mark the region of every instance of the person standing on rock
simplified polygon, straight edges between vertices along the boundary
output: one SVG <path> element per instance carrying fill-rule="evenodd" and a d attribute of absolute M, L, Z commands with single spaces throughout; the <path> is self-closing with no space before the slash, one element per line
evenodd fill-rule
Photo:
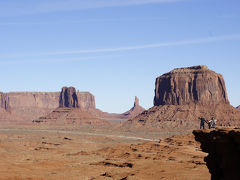
<path fill-rule="evenodd" d="M 209 129 L 213 128 L 212 127 L 212 120 L 210 120 L 207 122 Z"/>
<path fill-rule="evenodd" d="M 201 117 L 199 117 L 200 123 L 200 129 L 205 129 L 205 118 Z"/>
<path fill-rule="evenodd" d="M 216 122 L 217 120 L 214 119 L 214 117 L 211 118 L 212 123 L 211 124 L 211 128 L 215 128 Z"/>

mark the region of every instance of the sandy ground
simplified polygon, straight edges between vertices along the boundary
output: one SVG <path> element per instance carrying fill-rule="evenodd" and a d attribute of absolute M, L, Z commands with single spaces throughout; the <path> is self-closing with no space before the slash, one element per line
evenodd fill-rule
<path fill-rule="evenodd" d="M 203 180 L 210 179 L 210 175 L 202 157 L 207 155 L 199 150 L 199 144 L 194 141 L 193 135 L 179 135 L 159 141 L 156 137 L 144 137 L 138 138 L 138 135 L 113 133 L 89 129 L 59 129 L 53 128 L 49 129 L 39 128 L 29 126 L 25 127 L 0 127 L 0 179 L 76 179 L 80 180 L 111 179 L 120 179 L 124 180 L 128 179 L 145 180 L 153 179 L 188 180 Z"/>

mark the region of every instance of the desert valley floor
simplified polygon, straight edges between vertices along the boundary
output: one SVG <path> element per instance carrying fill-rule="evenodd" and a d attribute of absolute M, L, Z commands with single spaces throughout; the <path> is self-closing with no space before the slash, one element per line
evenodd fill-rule
<path fill-rule="evenodd" d="M 139 180 L 144 179 L 156 179 L 187 180 L 196 179 L 201 180 L 210 179 L 210 175 L 203 159 L 207 154 L 202 152 L 199 145 L 194 139 L 193 134 L 183 135 L 179 135 L 168 138 L 163 138 L 163 134 L 158 134 L 145 136 L 141 133 L 120 132 L 105 130 L 102 128 L 94 128 L 50 127 L 1 125 L 0 130 L 0 179 L 81 179 L 85 180 L 104 179 L 135 179 Z"/>

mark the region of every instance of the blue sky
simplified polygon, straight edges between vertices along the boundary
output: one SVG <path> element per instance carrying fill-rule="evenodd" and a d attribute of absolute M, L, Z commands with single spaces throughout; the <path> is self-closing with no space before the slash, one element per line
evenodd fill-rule
<path fill-rule="evenodd" d="M 132 106 L 135 95 L 139 97 L 142 106 L 149 109 L 153 104 L 155 78 L 175 68 L 203 64 L 208 65 L 209 68 L 223 75 L 226 83 L 229 99 L 232 105 L 236 106 L 240 104 L 240 85 L 238 80 L 240 63 L 240 0 L 87 0 L 20 0 L 0 0 L 0 91 L 6 92 L 13 91 L 59 91 L 62 86 L 73 86 L 82 91 L 89 91 L 95 95 L 97 107 L 107 112 L 124 112 Z"/>

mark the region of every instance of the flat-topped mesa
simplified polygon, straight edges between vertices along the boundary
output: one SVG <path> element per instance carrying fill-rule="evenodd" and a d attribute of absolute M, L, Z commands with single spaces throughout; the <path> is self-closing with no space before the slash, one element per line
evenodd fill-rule
<path fill-rule="evenodd" d="M 76 90 L 74 87 L 63 87 L 61 92 L 60 94 L 59 103 L 59 107 L 64 107 L 75 108 L 79 108 L 78 98 Z"/>
<path fill-rule="evenodd" d="M 154 106 L 165 105 L 182 105 L 191 104 L 191 103 L 204 105 L 207 104 L 229 104 L 229 99 L 228 101 L 227 93 L 224 80 L 221 74 L 218 74 L 211 70 L 209 70 L 207 66 L 203 65 L 199 66 L 195 66 L 183 68 L 177 68 L 157 78 L 155 84 L 155 89 Z"/>

